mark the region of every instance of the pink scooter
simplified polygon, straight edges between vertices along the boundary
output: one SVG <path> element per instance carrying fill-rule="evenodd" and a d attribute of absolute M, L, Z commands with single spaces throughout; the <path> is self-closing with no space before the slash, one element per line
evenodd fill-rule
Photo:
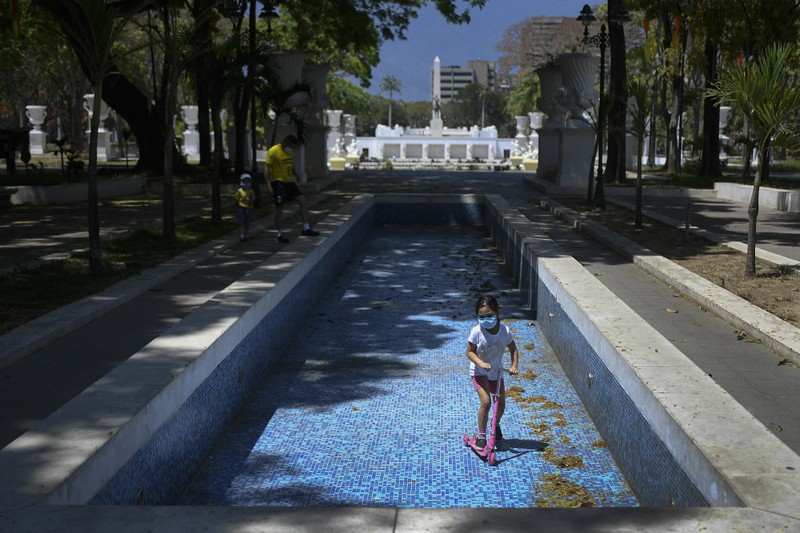
<path fill-rule="evenodd" d="M 491 466 L 497 466 L 497 444 L 496 433 L 498 421 L 497 416 L 499 393 L 504 385 L 501 371 L 500 378 L 497 383 L 496 390 L 491 395 L 493 410 L 491 425 L 491 433 L 487 440 L 486 446 L 482 449 L 476 448 L 477 433 L 471 436 L 466 433 L 463 437 L 463 441 L 464 445 L 470 447 L 475 454 Z"/>

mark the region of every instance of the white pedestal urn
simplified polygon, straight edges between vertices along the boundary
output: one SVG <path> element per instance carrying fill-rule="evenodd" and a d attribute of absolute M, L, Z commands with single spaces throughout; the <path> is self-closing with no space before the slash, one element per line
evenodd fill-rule
<path fill-rule="evenodd" d="M 308 128 L 305 144 L 305 164 L 308 178 L 313 179 L 326 176 L 328 172 L 327 141 L 323 113 L 328 101 L 326 89 L 327 77 L 331 67 L 324 64 L 305 64 L 302 70 L 302 81 L 309 85 L 311 91 L 307 114 Z"/>
<path fill-rule="evenodd" d="M 100 118 L 98 131 L 97 152 L 97 161 L 104 162 L 111 160 L 110 132 L 104 126 L 105 121 L 108 117 L 109 108 L 105 102 L 101 101 Z M 94 94 L 84 94 L 83 105 L 88 114 L 90 125 L 94 112 Z M 87 146 L 89 143 L 90 129 L 87 129 Z"/>
<path fill-rule="evenodd" d="M 518 169 L 522 163 L 525 154 L 527 150 L 527 143 L 528 137 L 527 133 L 529 126 L 529 116 L 515 116 L 516 128 L 516 133 L 512 150 L 510 161 L 512 168 Z"/>
<path fill-rule="evenodd" d="M 326 122 L 329 129 L 327 142 L 328 152 L 328 166 L 331 171 L 341 171 L 345 169 L 345 160 L 343 156 L 343 139 L 340 132 L 342 110 L 326 110 Z"/>
<path fill-rule="evenodd" d="M 524 170 L 530 172 L 534 171 L 538 169 L 539 146 L 539 138 L 537 130 L 541 129 L 544 123 L 544 113 L 537 111 L 528 113 L 530 121 L 530 132 L 528 138 L 527 149 L 522 164 Z"/>
<path fill-rule="evenodd" d="M 593 87 L 599 71 L 599 56 L 583 53 L 569 53 L 560 55 L 558 60 L 560 67 L 562 84 L 564 88 L 563 103 L 569 112 L 569 117 L 575 119 L 569 124 L 573 127 L 592 127 L 581 119 L 585 111 L 598 105 L 599 94 Z"/>
<path fill-rule="evenodd" d="M 353 167 L 357 165 L 360 161 L 360 157 L 357 151 L 356 122 L 356 115 L 346 114 L 343 115 L 344 123 L 344 147 L 346 151 L 345 159 L 348 166 Z"/>
<path fill-rule="evenodd" d="M 186 127 L 183 134 L 184 140 L 183 152 L 188 162 L 199 162 L 200 158 L 199 147 L 199 133 L 196 129 L 199 119 L 198 106 L 190 105 L 181 106 L 181 111 Z"/>
<path fill-rule="evenodd" d="M 528 145 L 528 153 L 536 153 L 538 158 L 539 145 L 538 140 L 539 139 L 538 130 L 542 129 L 544 124 L 545 116 L 543 112 L 539 111 L 529 112 L 528 115 L 530 119 L 530 129 Z"/>
<path fill-rule="evenodd" d="M 29 133 L 29 150 L 31 155 L 43 155 L 46 150 L 46 133 L 41 129 L 45 121 L 46 113 L 46 106 L 34 105 L 30 105 L 26 107 L 26 115 L 32 125 L 32 129 Z"/>

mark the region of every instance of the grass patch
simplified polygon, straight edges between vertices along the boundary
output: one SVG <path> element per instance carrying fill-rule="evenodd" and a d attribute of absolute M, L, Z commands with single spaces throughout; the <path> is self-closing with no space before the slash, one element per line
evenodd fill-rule
<path fill-rule="evenodd" d="M 237 226 L 229 213 L 220 224 L 212 223 L 209 217 L 192 217 L 176 223 L 176 241 L 168 243 L 161 239 L 161 230 L 141 228 L 122 238 L 101 242 L 103 271 L 95 275 L 88 272 L 88 252 L 76 253 L 63 260 L 47 263 L 37 268 L 0 276 L 0 335 L 39 316 L 72 302 L 99 292 L 122 280 L 155 266 L 193 248 L 222 236 L 234 230 Z"/>

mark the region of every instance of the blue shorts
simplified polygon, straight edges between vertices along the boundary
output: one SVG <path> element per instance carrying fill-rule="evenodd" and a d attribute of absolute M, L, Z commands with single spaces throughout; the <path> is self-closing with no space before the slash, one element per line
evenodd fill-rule
<path fill-rule="evenodd" d="M 239 206 L 236 215 L 236 221 L 239 226 L 249 226 L 251 221 L 252 215 L 252 209 Z"/>

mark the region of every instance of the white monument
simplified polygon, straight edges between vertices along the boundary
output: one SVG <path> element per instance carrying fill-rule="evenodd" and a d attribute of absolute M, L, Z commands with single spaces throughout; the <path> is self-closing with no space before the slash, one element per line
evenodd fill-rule
<path fill-rule="evenodd" d="M 443 121 L 441 117 L 441 65 L 439 57 L 436 55 L 433 65 L 432 103 L 432 118 L 430 124 L 430 130 L 434 136 L 440 135 L 444 128 Z"/>
<path fill-rule="evenodd" d="M 490 168 L 501 165 L 503 160 L 509 157 L 513 148 L 513 139 L 499 139 L 496 126 L 451 128 L 445 127 L 442 117 L 440 59 L 436 56 L 432 70 L 432 117 L 429 126 L 423 128 L 377 125 L 374 137 L 355 137 L 355 116 L 345 115 L 344 135 L 340 136 L 330 121 L 331 113 L 341 113 L 341 111 L 328 111 L 330 130 L 328 144 L 331 155 L 330 166 L 333 171 L 334 158 L 339 165 L 344 154 L 350 159 L 364 154 L 368 160 L 364 165 L 374 164 L 376 160 L 391 161 L 393 168 L 456 168 L 460 166 L 474 168 L 484 166 Z M 526 133 L 525 145 L 528 138 Z"/>

